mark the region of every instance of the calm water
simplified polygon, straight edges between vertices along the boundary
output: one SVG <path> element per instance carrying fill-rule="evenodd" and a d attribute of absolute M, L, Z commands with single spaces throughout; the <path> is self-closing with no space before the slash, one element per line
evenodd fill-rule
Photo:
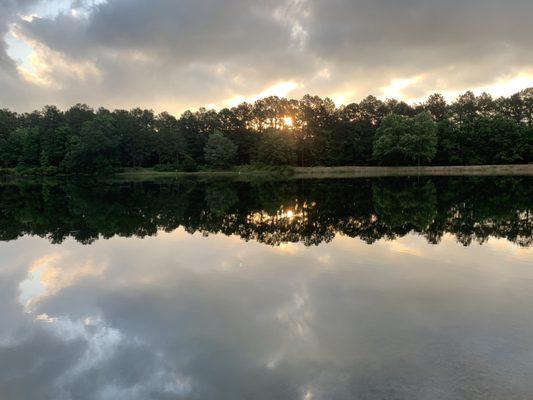
<path fill-rule="evenodd" d="M 31 399 L 140 399 L 529 399 L 533 397 L 533 178 L 434 178 L 268 182 L 238 182 L 219 180 L 182 180 L 153 183 L 27 182 L 0 186 L 0 398 L 8 400 Z"/>

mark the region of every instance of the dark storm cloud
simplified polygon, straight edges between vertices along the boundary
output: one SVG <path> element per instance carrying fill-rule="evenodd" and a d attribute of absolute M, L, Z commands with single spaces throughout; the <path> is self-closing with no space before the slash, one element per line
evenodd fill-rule
<path fill-rule="evenodd" d="M 376 0 L 263 0 L 255 2 L 240 0 L 219 1 L 215 0 L 110 0 L 103 2 L 74 1 L 71 12 L 63 12 L 51 17 L 38 17 L 25 21 L 16 17 L 30 2 L 3 1 L 2 6 L 10 11 L 0 20 L 0 33 L 6 31 L 9 22 L 16 22 L 17 32 L 38 47 L 48 48 L 65 57 L 63 64 L 89 63 L 98 73 L 81 82 L 77 74 L 72 78 L 51 68 L 44 70 L 48 82 L 55 82 L 45 91 L 35 92 L 34 101 L 53 101 L 63 104 L 80 101 L 111 106 L 130 106 L 136 103 L 161 109 L 167 106 L 171 111 L 211 103 L 224 105 L 224 101 L 236 95 L 251 96 L 278 82 L 295 81 L 300 87 L 291 95 L 300 95 L 309 92 L 324 95 L 346 92 L 353 97 L 359 97 L 388 85 L 391 80 L 423 75 L 416 88 L 405 89 L 413 96 L 423 95 L 432 89 L 454 90 L 486 85 L 523 73 L 529 73 L 533 67 L 533 25 L 529 22 L 533 11 L 533 2 L 524 0 Z M 14 71 L 14 64 L 0 48 L 0 59 Z M 0 101 L 16 104 L 17 97 L 8 99 L 0 94 Z"/>

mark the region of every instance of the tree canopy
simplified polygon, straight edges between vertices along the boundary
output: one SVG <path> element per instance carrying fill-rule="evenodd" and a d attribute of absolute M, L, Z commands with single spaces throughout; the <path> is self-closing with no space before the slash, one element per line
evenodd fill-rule
<path fill-rule="evenodd" d="M 419 163 L 438 165 L 461 164 L 465 165 L 486 164 L 528 163 L 532 161 L 533 139 L 533 87 L 507 97 L 493 98 L 485 93 L 478 96 L 468 91 L 449 104 L 440 94 L 431 95 L 424 103 L 412 105 L 393 99 L 382 101 L 371 95 L 359 102 L 338 107 L 329 99 L 305 95 L 300 101 L 271 97 L 216 111 L 203 108 L 195 112 L 187 111 L 177 118 L 167 113 L 156 115 L 153 111 L 140 109 L 110 111 L 103 108 L 95 110 L 85 104 L 78 104 L 65 111 L 51 105 L 30 113 L 18 113 L 0 109 L 0 167 L 33 170 L 50 173 L 85 173 L 106 172 L 125 167 L 150 167 L 195 169 L 204 165 L 219 168 L 248 164 L 255 161 L 270 165 L 325 166 L 358 165 L 415 165 Z"/>
<path fill-rule="evenodd" d="M 427 112 L 423 112 L 413 117 L 392 114 L 384 118 L 383 122 L 377 130 L 373 153 L 376 160 L 381 163 L 386 163 L 394 165 L 408 164 L 426 162 L 432 161 L 436 154 L 438 137 L 437 136 L 437 124 L 432 120 L 431 115 Z"/>
<path fill-rule="evenodd" d="M 229 139 L 225 137 L 219 132 L 215 131 L 209 138 L 204 149 L 206 162 L 213 167 L 220 168 L 229 167 L 236 157 L 237 151 L 237 146 Z"/>

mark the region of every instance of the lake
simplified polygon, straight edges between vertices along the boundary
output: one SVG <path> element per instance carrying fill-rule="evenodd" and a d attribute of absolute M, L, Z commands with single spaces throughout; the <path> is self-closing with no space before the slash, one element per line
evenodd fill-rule
<path fill-rule="evenodd" d="M 414 177 L 408 178 L 255 181 L 220 179 L 170 179 L 157 182 L 28 180 L 0 183 L 0 398 L 8 400 L 153 399 L 524 399 L 533 398 L 533 177 Z"/>

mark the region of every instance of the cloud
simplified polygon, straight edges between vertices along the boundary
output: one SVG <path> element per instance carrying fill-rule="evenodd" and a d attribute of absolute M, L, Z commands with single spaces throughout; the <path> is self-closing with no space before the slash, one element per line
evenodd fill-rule
<path fill-rule="evenodd" d="M 35 4 L 39 0 L 0 0 L 0 90 L 0 104 L 2 104 L 16 106 L 21 105 L 16 101 L 9 100 L 17 97 L 17 89 L 23 84 L 17 74 L 17 67 L 15 61 L 9 56 L 7 51 L 8 47 L 5 37 L 10 29 L 10 24 L 17 19 L 18 15 L 28 9 L 31 5 Z"/>
<path fill-rule="evenodd" d="M 405 99 L 419 99 L 436 90 L 455 93 L 472 88 L 492 88 L 497 82 L 505 95 L 516 87 L 504 83 L 524 75 L 529 83 L 533 77 L 533 27 L 528 19 L 533 12 L 533 3 L 528 0 L 451 0 L 446 2 L 435 0 L 265 0 L 257 2 L 238 0 L 161 0 L 156 2 L 145 0 L 74 1 L 68 6 L 45 14 L 46 2 L 40 2 L 40 15 L 22 20 L 23 15 L 32 11 L 39 2 L 4 0 L 0 3 L 7 11 L 0 18 L 0 35 L 11 31 L 34 48 L 35 55 L 27 61 L 33 65 L 33 74 L 19 67 L 7 54 L 5 41 L 0 42 L 0 77 L 4 90 L 0 95 L 0 103 L 23 111 L 49 102 L 65 106 L 78 102 L 86 102 L 94 106 L 127 107 L 138 105 L 176 112 L 209 104 L 223 106 L 234 103 L 235 99 L 250 99 L 283 81 L 295 84 L 291 97 L 309 93 L 335 97 L 337 102 L 358 100 L 370 93 L 384 97 L 395 94 Z M 397 82 L 405 82 L 400 91 L 395 91 Z"/>

